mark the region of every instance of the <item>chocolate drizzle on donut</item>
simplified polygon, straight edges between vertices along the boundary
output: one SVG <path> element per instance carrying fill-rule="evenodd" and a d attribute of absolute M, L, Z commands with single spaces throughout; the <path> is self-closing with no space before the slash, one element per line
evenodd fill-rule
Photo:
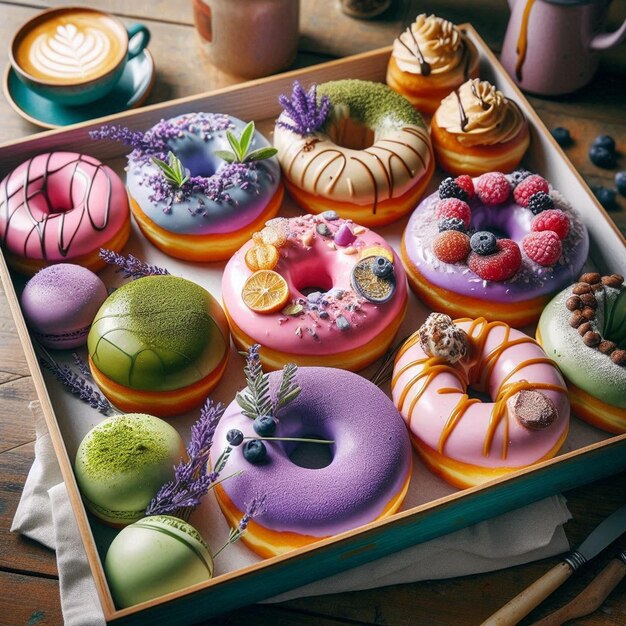
<path fill-rule="evenodd" d="M 422 53 L 418 42 L 412 30 L 411 25 L 405 30 L 410 36 L 415 44 L 416 50 L 412 50 L 400 37 L 399 41 L 409 52 L 411 54 L 417 58 L 420 64 L 420 70 L 422 75 L 426 77 L 431 74 L 431 68 L 430 64 L 426 61 Z"/>
<path fill-rule="evenodd" d="M 460 123 L 460 127 L 463 133 L 465 130 L 469 121 L 462 103 L 458 90 L 456 90 L 452 93 L 454 93 L 457 99 L 459 112 Z"/>
<path fill-rule="evenodd" d="M 23 255 L 27 256 L 28 243 L 33 234 L 37 236 L 43 260 L 48 260 L 48 251 L 45 244 L 45 236 L 52 220 L 56 220 L 58 224 L 57 248 L 60 255 L 65 258 L 69 253 L 79 228 L 86 216 L 94 231 L 103 231 L 108 225 L 110 216 L 112 187 L 110 176 L 101 163 L 95 164 L 83 158 L 85 155 L 79 154 L 77 158 L 55 169 L 51 168 L 50 163 L 53 153 L 47 153 L 43 174 L 31 178 L 31 169 L 34 159 L 28 161 L 23 182 L 9 195 L 8 189 L 16 170 L 9 173 L 2 186 L 2 198 L 0 198 L 0 210 L 5 214 L 0 223 L 5 224 L 4 232 L 0 233 L 2 240 L 7 241 L 12 224 L 12 221 L 19 211 L 30 223 L 31 227 L 24 239 Z M 49 187 L 50 177 L 68 167 L 73 167 L 69 193 L 73 206 L 59 210 L 58 206 L 53 205 L 49 196 Z M 105 175 L 107 186 L 103 224 L 96 224 L 91 206 L 93 185 L 94 181 L 100 172 Z M 95 168 L 88 181 L 88 187 L 79 202 L 74 202 L 74 186 L 81 162 Z M 80 218 L 73 232 L 67 232 L 66 215 L 69 210 L 81 210 Z M 46 206 L 46 210 L 40 220 L 35 217 L 31 203 L 38 196 L 42 197 Z M 9 204 L 18 194 L 23 194 L 23 200 L 13 208 Z M 41 180 L 41 186 L 31 194 L 31 186 Z"/>
<path fill-rule="evenodd" d="M 569 319 L 569 325 L 576 329 L 586 347 L 597 349 L 602 353 L 610 357 L 614 364 L 621 366 L 626 366 L 626 350 L 621 348 L 613 341 L 603 337 L 603 333 L 612 326 L 615 307 L 610 311 L 605 310 L 603 323 L 604 329 L 598 324 L 596 311 L 598 303 L 595 293 L 608 288 L 616 289 L 621 292 L 624 288 L 624 276 L 617 274 L 602 276 L 596 272 L 589 272 L 582 275 L 577 283 L 572 288 L 572 295 L 566 299 L 565 306 L 572 314 Z"/>

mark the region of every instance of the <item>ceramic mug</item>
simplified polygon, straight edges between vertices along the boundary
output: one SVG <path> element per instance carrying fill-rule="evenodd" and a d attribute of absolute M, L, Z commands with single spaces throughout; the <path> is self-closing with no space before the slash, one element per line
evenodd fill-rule
<path fill-rule="evenodd" d="M 610 0 L 508 0 L 511 12 L 501 55 L 501 63 L 522 89 L 531 93 L 553 96 L 569 93 L 582 87 L 590 81 L 598 66 L 600 51 L 618 44 L 626 38 L 626 21 L 614 33 L 604 33 L 603 28 Z"/>
<path fill-rule="evenodd" d="M 294 61 L 297 52 L 299 21 L 299 0 L 193 0 L 194 21 L 203 49 L 206 53 L 211 64 L 228 73 L 247 78 L 252 78 L 269 75 L 283 69 Z"/>
<path fill-rule="evenodd" d="M 14 36 L 10 48 L 10 60 L 17 77 L 36 93 L 60 104 L 81 105 L 100 99 L 110 92 L 119 80 L 129 60 L 141 53 L 149 42 L 150 34 L 145 26 L 138 23 L 127 28 L 115 17 L 99 10 L 79 7 L 64 7 L 44 11 L 25 23 Z"/>

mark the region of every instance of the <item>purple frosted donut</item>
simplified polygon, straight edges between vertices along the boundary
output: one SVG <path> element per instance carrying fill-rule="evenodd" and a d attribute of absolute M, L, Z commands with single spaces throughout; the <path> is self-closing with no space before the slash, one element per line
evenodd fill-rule
<path fill-rule="evenodd" d="M 22 309 L 27 323 L 38 341 L 46 347 L 56 349 L 66 349 L 78 347 L 85 343 L 92 322 L 97 312 L 107 297 L 107 290 L 101 279 L 88 269 L 74 264 L 56 264 L 40 270 L 26 285 L 21 298 Z"/>
<path fill-rule="evenodd" d="M 412 466 L 411 446 L 403 420 L 389 398 L 371 382 L 354 373 L 333 368 L 305 367 L 298 369 L 298 382 L 303 391 L 281 413 L 274 437 L 310 437 L 333 440 L 330 446 L 331 462 L 326 467 L 311 469 L 298 466 L 289 458 L 298 444 L 282 441 L 265 441 L 267 456 L 263 463 L 253 465 L 244 458 L 243 445 L 233 448 L 225 470 L 228 474 L 243 470 L 240 476 L 226 480 L 215 488 L 218 501 L 231 526 L 237 526 L 244 511 L 253 498 L 265 495 L 265 510 L 251 521 L 243 539 L 252 550 L 264 557 L 273 556 L 390 515 L 400 507 L 408 488 Z M 226 434 L 230 429 L 239 429 L 247 437 L 258 437 L 253 428 L 253 420 L 243 415 L 240 407 L 234 400 L 226 410 L 217 428 L 212 449 L 213 464 L 227 443 Z M 281 372 L 269 374 L 272 392 L 281 378 Z"/>

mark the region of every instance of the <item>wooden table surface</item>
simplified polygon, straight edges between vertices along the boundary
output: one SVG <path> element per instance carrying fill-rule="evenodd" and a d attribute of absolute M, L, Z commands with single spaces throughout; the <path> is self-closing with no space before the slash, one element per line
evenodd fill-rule
<path fill-rule="evenodd" d="M 26 404 L 36 396 L 4 294 L 0 289 L 0 624 L 62 624 L 55 554 L 32 541 L 8 532 L 34 453 L 34 429 Z M 476 625 L 559 561 L 553 558 L 494 573 L 440 581 L 400 585 L 381 589 L 297 600 L 273 606 L 250 606 L 211 622 L 222 624 L 295 624 L 323 626 L 334 624 Z M 471 21 L 493 50 L 499 51 L 508 18 L 506 0 L 395 0 L 390 10 L 376 21 L 353 20 L 340 13 L 337 0 L 302 0 L 300 45 L 296 68 L 386 45 L 420 12 L 433 12 L 458 23 Z M 156 84 L 147 102 L 153 103 L 198 93 L 241 81 L 210 66 L 203 57 L 193 25 L 191 2 L 169 0 L 93 0 L 73 3 L 97 6 L 115 13 L 128 23 L 141 19 L 153 32 L 150 46 L 157 68 Z M 614 136 L 622 153 L 626 153 L 626 45 L 604 54 L 600 69 L 592 84 L 577 94 L 557 99 L 529 99 L 548 127 L 567 126 L 576 142 L 567 155 L 590 184 L 612 186 L 614 172 L 595 168 L 586 157 L 591 140 L 600 133 Z M 574 519 L 564 527 L 574 546 L 605 516 L 626 502 L 626 474 L 621 474 L 565 493 Z M 0 66 L 6 66 L 8 41 L 20 25 L 43 8 L 68 3 L 60 0 L 0 1 Z M 626 548 L 624 537 L 575 576 L 522 623 L 529 624 L 565 603 L 584 588 L 617 550 Z M 589 625 L 626 624 L 626 582 L 622 582 L 597 612 L 572 623 Z M 3 98 L 0 102 L 0 143 L 38 132 L 38 128 L 21 119 Z M 626 2 L 612 6 L 609 25 L 614 29 L 626 14 Z M 620 209 L 611 214 L 623 232 L 626 228 L 626 199 L 619 198 Z M 626 156 L 621 156 L 620 169 L 626 169 Z"/>

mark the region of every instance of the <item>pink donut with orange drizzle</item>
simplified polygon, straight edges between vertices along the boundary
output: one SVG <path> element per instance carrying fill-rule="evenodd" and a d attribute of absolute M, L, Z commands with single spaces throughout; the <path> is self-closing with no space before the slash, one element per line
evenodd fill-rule
<path fill-rule="evenodd" d="M 105 263 L 99 256 L 99 248 L 106 248 L 119 252 L 127 242 L 130 232 L 130 217 L 128 200 L 124 184 L 114 171 L 93 157 L 73 152 L 51 152 L 38 155 L 24 162 L 6 176 L 0 184 L 0 241 L 9 265 L 19 272 L 30 275 L 49 265 L 63 262 L 76 264 L 95 271 L 103 268 Z"/>
<path fill-rule="evenodd" d="M 479 484 L 552 457 L 559 451 L 568 433 L 570 407 L 564 380 L 555 364 L 532 338 L 500 322 L 488 322 L 484 318 L 452 320 L 444 314 L 432 314 L 427 321 L 401 348 L 396 359 L 392 380 L 392 399 L 407 423 L 414 446 L 428 467 L 451 484 L 462 488 Z M 491 397 L 491 401 L 484 401 L 468 395 L 468 386 Z"/>
<path fill-rule="evenodd" d="M 234 340 L 238 348 L 245 349 L 256 343 L 262 344 L 261 358 L 266 368 L 277 369 L 290 362 L 303 366 L 323 365 L 356 371 L 365 367 L 385 353 L 392 341 L 405 315 L 407 303 L 406 276 L 402 265 L 389 244 L 378 234 L 349 220 L 340 219 L 333 210 L 320 215 L 273 219 L 231 258 L 224 271 L 222 283 L 222 297 Z M 282 281 L 289 296 L 270 312 L 258 312 L 248 306 L 242 296 L 245 284 L 257 274 L 269 271 L 277 281 Z M 381 269 L 373 269 L 376 263 Z"/>

